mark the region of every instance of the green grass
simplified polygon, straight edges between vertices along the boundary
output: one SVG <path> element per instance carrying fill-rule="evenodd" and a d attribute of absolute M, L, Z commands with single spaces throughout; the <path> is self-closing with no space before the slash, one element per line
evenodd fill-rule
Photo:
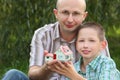
<path fill-rule="evenodd" d="M 5 72 L 6 72 L 11 69 L 16 69 L 20 70 L 26 74 L 27 74 L 29 65 L 28 62 L 28 58 L 24 59 L 18 59 L 16 56 L 16 61 L 11 61 L 10 65 L 9 63 L 8 65 L 7 62 L 3 64 L 0 64 L 0 79 L 4 76 Z"/>

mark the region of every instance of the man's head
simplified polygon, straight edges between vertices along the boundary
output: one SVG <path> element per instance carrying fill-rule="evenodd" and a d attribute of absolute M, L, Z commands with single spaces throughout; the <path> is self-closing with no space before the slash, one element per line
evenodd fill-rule
<path fill-rule="evenodd" d="M 85 19 L 87 15 L 87 12 L 85 12 L 86 8 L 86 4 L 85 0 L 58 0 L 56 5 L 56 9 L 54 9 L 54 13 L 57 20 L 59 21 L 60 25 L 60 30 L 64 31 L 68 32 L 66 31 L 71 32 L 75 32 L 78 27 Z"/>
<path fill-rule="evenodd" d="M 100 51 L 106 47 L 106 42 L 104 38 L 105 37 L 105 33 L 103 28 L 100 24 L 93 22 L 87 22 L 83 24 L 79 27 L 79 29 L 76 43 L 76 47 L 78 51 L 84 58 L 92 60 L 93 59 L 97 56 L 99 55 Z"/>

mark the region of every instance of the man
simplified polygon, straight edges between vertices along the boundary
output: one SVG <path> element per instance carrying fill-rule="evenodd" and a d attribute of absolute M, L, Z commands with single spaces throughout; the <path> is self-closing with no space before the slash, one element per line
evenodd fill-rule
<path fill-rule="evenodd" d="M 30 65 L 28 75 L 31 80 L 64 80 L 64 76 L 62 76 L 58 74 L 52 72 L 49 68 L 49 66 L 54 66 L 52 65 L 56 63 L 56 61 L 52 61 L 45 64 L 44 63 L 44 53 L 54 53 L 60 46 L 61 45 L 66 45 L 72 50 L 74 54 L 73 53 L 74 58 L 73 63 L 77 61 L 79 57 L 75 48 L 75 44 L 76 36 L 78 28 L 78 27 L 85 19 L 87 15 L 86 8 L 86 4 L 85 0 L 58 0 L 56 5 L 56 9 L 53 10 L 53 11 L 58 22 L 57 22 L 53 24 L 46 25 L 43 27 L 37 30 L 36 30 L 31 43 L 30 61 Z M 109 55 L 109 53 L 104 53 L 106 56 L 106 54 Z M 23 78 L 24 75 L 21 74 Z M 7 74 L 5 77 L 7 78 Z M 3 80 L 5 80 L 4 77 Z M 26 80 L 28 79 L 23 79 Z"/>

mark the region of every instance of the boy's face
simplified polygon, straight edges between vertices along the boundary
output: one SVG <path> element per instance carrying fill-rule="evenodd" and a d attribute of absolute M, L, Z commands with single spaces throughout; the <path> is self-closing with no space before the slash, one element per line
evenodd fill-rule
<path fill-rule="evenodd" d="M 100 41 L 99 36 L 98 38 L 98 34 L 96 30 L 91 28 L 84 28 L 80 30 L 78 34 L 78 38 L 76 42 L 76 46 L 77 50 L 81 55 L 81 57 L 82 55 L 84 59 L 88 59 L 91 60 L 95 58 L 95 57 L 99 55 L 100 50 L 104 47 L 103 44 L 104 46 L 104 41 Z"/>
<path fill-rule="evenodd" d="M 56 17 L 60 24 L 60 29 L 61 31 L 70 32 L 75 32 L 79 26 L 84 20 L 86 18 L 85 5 L 83 0 L 79 0 L 73 1 L 75 0 L 68 0 L 70 1 L 66 0 L 61 0 L 61 1 L 58 6 L 57 9 L 54 9 L 54 13 Z"/>

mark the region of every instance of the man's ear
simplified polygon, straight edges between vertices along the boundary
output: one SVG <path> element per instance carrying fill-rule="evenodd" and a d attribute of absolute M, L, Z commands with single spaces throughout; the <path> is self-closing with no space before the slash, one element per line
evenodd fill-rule
<path fill-rule="evenodd" d="M 57 20 L 58 10 L 57 9 L 53 9 L 53 12 Z"/>
<path fill-rule="evenodd" d="M 101 48 L 102 50 L 106 48 L 107 42 L 106 41 L 102 41 L 101 44 Z"/>
<path fill-rule="evenodd" d="M 83 22 L 85 20 L 88 15 L 88 12 L 86 11 L 83 16 Z"/>
<path fill-rule="evenodd" d="M 88 15 L 88 12 L 86 10 L 85 15 L 85 19 Z"/>

